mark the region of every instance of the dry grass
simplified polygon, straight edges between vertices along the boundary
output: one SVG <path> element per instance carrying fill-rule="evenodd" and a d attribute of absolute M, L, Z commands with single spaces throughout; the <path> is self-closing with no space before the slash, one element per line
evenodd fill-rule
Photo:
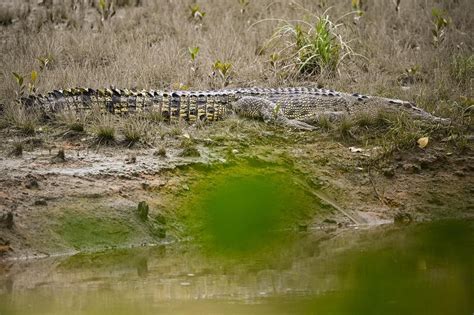
<path fill-rule="evenodd" d="M 69 130 L 79 132 L 83 132 L 85 129 L 86 124 L 89 117 L 88 113 L 86 112 L 77 112 L 73 110 L 64 110 L 57 113 L 56 117 L 58 121 L 66 126 Z"/>
<path fill-rule="evenodd" d="M 40 120 L 40 113 L 33 109 L 29 109 L 22 105 L 16 102 L 9 102 L 4 108 L 4 112 L 1 118 L 3 120 L 3 124 L 14 127 L 24 134 L 26 135 L 30 135 L 34 134 Z"/>
<path fill-rule="evenodd" d="M 100 114 L 95 117 L 92 123 L 91 130 L 95 135 L 99 144 L 110 144 L 114 143 L 116 138 L 116 134 L 117 118 L 109 114 Z"/>
<path fill-rule="evenodd" d="M 303 0 L 297 2 L 251 1 L 244 8 L 235 0 L 211 0 L 199 2 L 199 9 L 204 15 L 191 17 L 189 3 L 181 1 L 115 1 L 115 15 L 104 19 L 96 8 L 88 5 L 94 1 L 55 1 L 50 6 L 39 6 L 18 0 L 8 0 L 0 5 L 0 30 L 2 41 L 0 48 L 0 102 L 7 104 L 14 99 L 17 88 L 12 71 L 26 76 L 34 70 L 39 71 L 36 86 L 39 92 L 75 86 L 101 87 L 113 85 L 118 87 L 155 89 L 183 87 L 198 89 L 225 86 L 260 86 L 319 85 L 345 91 L 386 96 L 412 101 L 431 112 L 453 118 L 466 128 L 466 120 L 461 120 L 458 116 L 473 104 L 473 66 L 474 26 L 472 0 L 445 1 L 429 0 L 401 1 L 398 12 L 392 0 L 365 0 L 362 16 L 351 14 L 351 1 L 325 1 Z M 337 62 L 337 71 L 299 71 L 279 62 L 277 48 L 266 44 L 285 22 L 294 25 L 298 20 L 308 24 L 310 30 L 325 11 L 336 27 L 333 36 L 350 46 L 353 53 L 368 57 L 345 59 L 344 63 Z M 442 28 L 443 34 L 434 46 L 432 33 L 437 19 L 431 14 L 434 7 L 450 22 Z M 216 62 L 229 67 L 224 76 Z M 49 64 L 43 67 L 37 58 L 48 58 Z M 189 49 L 197 47 L 199 52 L 191 56 Z M 149 119 L 158 121 L 162 118 L 151 115 Z"/>
<path fill-rule="evenodd" d="M 138 115 L 128 116 L 122 119 L 122 126 L 121 131 L 123 135 L 128 146 L 132 146 L 132 145 L 141 141 L 146 143 L 148 134 L 151 130 L 151 125 L 149 121 L 145 117 Z"/>

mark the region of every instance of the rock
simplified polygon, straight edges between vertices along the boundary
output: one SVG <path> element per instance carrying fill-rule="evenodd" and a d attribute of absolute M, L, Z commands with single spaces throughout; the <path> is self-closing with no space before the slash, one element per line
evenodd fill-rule
<path fill-rule="evenodd" d="M 160 148 L 160 149 L 154 152 L 153 155 L 156 156 L 162 157 L 166 157 L 166 150 L 164 148 Z"/>
<path fill-rule="evenodd" d="M 298 224 L 298 231 L 302 232 L 306 232 L 308 229 L 308 225 L 306 224 Z"/>
<path fill-rule="evenodd" d="M 0 226 L 2 226 L 8 229 L 12 229 L 14 225 L 14 217 L 13 212 L 12 213 L 11 211 L 5 214 L 3 214 L 0 218 Z"/>
<path fill-rule="evenodd" d="M 135 164 L 137 160 L 136 156 L 134 155 L 132 155 L 130 156 L 125 159 L 125 163 L 128 164 Z"/>
<path fill-rule="evenodd" d="M 459 170 L 457 171 L 455 171 L 454 174 L 459 177 L 465 177 L 466 175 L 463 171 Z"/>
<path fill-rule="evenodd" d="M 416 164 L 406 163 L 402 165 L 403 170 L 404 170 L 410 173 L 420 173 L 421 169 L 422 168 L 418 165 Z"/>
<path fill-rule="evenodd" d="M 398 225 L 404 225 L 409 224 L 413 221 L 412 216 L 408 213 L 400 211 L 401 212 L 397 212 L 394 217 L 394 223 Z"/>
<path fill-rule="evenodd" d="M 395 174 L 395 171 L 393 167 L 389 167 L 382 169 L 383 175 L 388 178 L 393 178 Z"/>
<path fill-rule="evenodd" d="M 38 199 L 40 200 L 36 200 L 34 203 L 35 206 L 46 206 L 47 204 L 46 200 L 42 199 Z"/>
<path fill-rule="evenodd" d="M 31 189 L 38 189 L 39 187 L 39 185 L 36 179 L 30 179 L 25 185 L 26 188 Z"/>
<path fill-rule="evenodd" d="M 60 149 L 55 157 L 52 158 L 52 163 L 61 163 L 66 161 L 64 149 Z"/>

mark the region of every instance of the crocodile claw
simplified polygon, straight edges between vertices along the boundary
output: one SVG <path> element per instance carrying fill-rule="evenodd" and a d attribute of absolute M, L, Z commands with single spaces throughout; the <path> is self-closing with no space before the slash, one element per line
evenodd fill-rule
<path fill-rule="evenodd" d="M 291 128 L 295 128 L 296 129 L 310 131 L 318 129 L 316 127 L 306 123 L 302 122 L 298 120 L 285 119 L 285 120 L 281 122 L 281 124 Z"/>

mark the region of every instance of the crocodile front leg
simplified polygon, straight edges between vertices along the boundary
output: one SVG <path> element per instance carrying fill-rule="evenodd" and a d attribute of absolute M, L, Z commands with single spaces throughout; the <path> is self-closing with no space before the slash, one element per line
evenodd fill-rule
<path fill-rule="evenodd" d="M 232 104 L 233 111 L 240 116 L 256 119 L 263 119 L 264 122 L 269 123 L 269 122 L 293 128 L 304 130 L 314 130 L 317 128 L 302 121 L 289 119 L 283 115 L 278 104 L 262 98 L 248 96 L 250 97 L 243 97 Z"/>

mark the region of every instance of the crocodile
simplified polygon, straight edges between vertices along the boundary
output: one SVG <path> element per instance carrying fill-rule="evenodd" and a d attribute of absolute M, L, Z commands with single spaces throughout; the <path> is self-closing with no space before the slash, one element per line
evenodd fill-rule
<path fill-rule="evenodd" d="M 313 130 L 320 119 L 325 117 L 332 121 L 341 119 L 346 116 L 353 116 L 363 113 L 373 115 L 382 110 L 400 112 L 405 112 L 414 118 L 442 124 L 450 123 L 448 119 L 435 116 L 407 101 L 360 94 L 339 92 L 329 89 L 302 87 L 292 87 L 288 88 L 240 88 L 202 91 L 175 91 L 135 90 L 111 88 L 100 89 L 82 88 L 74 88 L 62 90 L 54 90 L 44 95 L 38 94 L 21 99 L 23 104 L 40 108 L 46 113 L 55 113 L 63 110 L 84 111 L 89 111 L 96 107 L 101 111 L 121 115 L 139 112 L 152 111 L 158 112 L 164 120 L 172 122 L 184 120 L 189 122 L 222 120 L 231 113 L 244 117 L 254 118 L 294 128 L 306 130 Z"/>

